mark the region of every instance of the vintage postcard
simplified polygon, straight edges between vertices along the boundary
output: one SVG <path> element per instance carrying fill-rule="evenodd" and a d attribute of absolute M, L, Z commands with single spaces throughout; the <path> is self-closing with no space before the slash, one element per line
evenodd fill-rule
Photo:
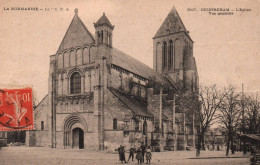
<path fill-rule="evenodd" d="M 220 1 L 200 0 L 89 0 L 85 1 L 59 0 L 44 1 L 40 0 L 1 0 L 0 5 L 0 68 L 1 72 L 0 91 L 0 164 L 139 164 L 143 163 L 152 164 L 245 164 L 260 162 L 260 54 L 260 16 L 260 0 L 242 0 Z"/>

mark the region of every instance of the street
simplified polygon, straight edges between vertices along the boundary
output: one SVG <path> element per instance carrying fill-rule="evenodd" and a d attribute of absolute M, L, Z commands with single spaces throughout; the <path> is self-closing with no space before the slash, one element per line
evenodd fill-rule
<path fill-rule="evenodd" d="M 101 152 L 90 152 L 82 150 L 65 149 L 53 149 L 49 148 L 33 147 L 18 146 L 16 147 L 5 147 L 0 150 L 0 165 L 13 165 L 22 164 L 26 165 L 31 164 L 36 165 L 47 164 L 45 165 L 59 164 L 63 164 L 67 165 L 78 164 L 100 165 L 107 164 L 120 164 L 118 154 L 107 153 Z M 195 165 L 213 165 L 220 164 L 224 165 L 228 164 L 229 165 L 233 164 L 240 165 L 245 165 L 250 163 L 248 157 L 244 158 L 241 152 L 238 152 L 228 158 L 225 158 L 225 151 L 202 151 L 200 159 L 196 159 L 195 155 L 195 151 L 173 151 L 171 152 L 153 152 L 152 157 L 151 164 L 154 165 L 182 164 L 186 165 L 190 164 Z M 136 158 L 133 163 L 131 160 L 126 164 L 132 165 L 137 163 Z M 129 153 L 126 153 L 127 160 Z"/>

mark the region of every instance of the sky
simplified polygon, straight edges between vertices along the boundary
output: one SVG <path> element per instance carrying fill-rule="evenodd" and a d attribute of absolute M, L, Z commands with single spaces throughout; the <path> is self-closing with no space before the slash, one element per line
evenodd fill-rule
<path fill-rule="evenodd" d="M 241 91 L 241 84 L 243 83 L 246 92 L 254 92 L 260 90 L 260 19 L 259 0 L 232 0 L 228 1 L 222 0 L 215 1 L 209 0 L 199 0 L 195 1 L 181 0 L 89 0 L 83 1 L 79 0 L 75 1 L 71 0 L 42 1 L 36 0 L 11 1 L 1 0 L 0 5 L 0 69 L 1 73 L 0 88 L 15 86 L 32 86 L 37 100 L 39 101 L 47 94 L 48 88 L 49 56 L 55 54 L 74 15 L 74 9 L 78 7 L 78 14 L 81 19 L 89 31 L 94 35 L 95 31 L 93 24 L 101 17 L 104 11 L 110 21 L 115 27 L 113 33 L 113 47 L 114 47 L 137 59 L 151 67 L 153 66 L 153 42 L 152 38 L 155 34 L 174 5 L 194 43 L 194 47 L 193 54 L 196 60 L 200 83 L 204 85 L 209 85 L 215 83 L 221 87 L 231 84 Z M 231 15 L 210 15 L 208 11 L 200 11 L 205 8 L 229 8 L 235 14 Z M 43 9 L 39 11 L 29 11 L 7 10 L 12 7 L 36 7 Z M 251 11 L 235 11 L 241 8 L 251 9 Z M 196 11 L 187 11 L 191 8 L 192 9 L 196 8 Z M 52 9 L 57 8 L 58 12 Z M 45 8 L 50 9 L 45 12 Z M 59 10 L 63 7 L 63 11 Z"/>

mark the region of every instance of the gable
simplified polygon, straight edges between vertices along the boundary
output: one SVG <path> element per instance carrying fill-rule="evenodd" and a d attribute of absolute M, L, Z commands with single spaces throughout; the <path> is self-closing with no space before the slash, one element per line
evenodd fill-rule
<path fill-rule="evenodd" d="M 154 37 L 158 37 L 166 35 L 170 33 L 174 33 L 184 31 L 186 31 L 186 29 L 180 17 L 175 8 L 174 6 L 171 11 L 170 11 L 168 15 L 159 29 Z"/>
<path fill-rule="evenodd" d="M 67 49 L 74 48 L 78 46 L 89 45 L 94 43 L 95 41 L 93 37 L 81 20 L 78 16 L 76 13 L 64 37 L 59 47 L 58 52 Z"/>

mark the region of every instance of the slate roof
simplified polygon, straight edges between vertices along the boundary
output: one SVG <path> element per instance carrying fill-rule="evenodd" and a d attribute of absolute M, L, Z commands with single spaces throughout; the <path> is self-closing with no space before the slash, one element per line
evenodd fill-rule
<path fill-rule="evenodd" d="M 169 13 L 161 26 L 158 30 L 154 37 L 154 38 L 166 35 L 170 32 L 171 33 L 181 32 L 182 31 L 187 32 L 187 31 L 178 13 L 175 8 L 174 6 Z M 169 30 L 169 32 L 166 31 Z"/>
<path fill-rule="evenodd" d="M 111 88 L 108 89 L 122 102 L 134 113 L 134 115 L 149 117 L 153 117 L 153 115 L 147 111 L 146 105 L 145 105 L 141 103 L 136 99 L 132 97 L 121 93 Z"/>
<path fill-rule="evenodd" d="M 106 16 L 105 17 L 105 13 L 103 13 L 103 14 L 99 20 L 95 23 L 94 22 L 95 27 L 102 25 L 106 25 L 113 29 L 114 27 L 110 22 Z"/>
<path fill-rule="evenodd" d="M 153 69 L 139 61 L 132 57 L 128 55 L 117 49 L 113 48 L 112 50 L 111 48 L 112 60 L 112 64 L 114 64 L 123 68 L 127 70 L 145 78 L 148 79 L 155 77 L 157 82 L 159 82 L 165 84 L 171 84 L 168 79 L 163 76 L 162 76 L 157 72 L 153 70 Z"/>

